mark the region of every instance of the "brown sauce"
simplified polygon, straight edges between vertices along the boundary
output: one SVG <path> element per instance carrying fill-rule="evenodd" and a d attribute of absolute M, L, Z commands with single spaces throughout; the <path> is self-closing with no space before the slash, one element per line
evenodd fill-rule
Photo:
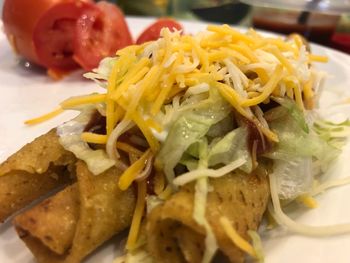
<path fill-rule="evenodd" d="M 267 11 L 265 12 L 257 13 L 253 18 L 253 24 L 255 28 L 262 29 L 279 33 L 284 34 L 298 33 L 302 35 L 309 40 L 318 43 L 322 44 L 326 44 L 330 42 L 331 37 L 335 31 L 337 23 L 339 16 L 320 14 L 310 14 L 306 23 L 302 24 L 297 22 L 301 12 L 281 12 Z"/>
<path fill-rule="evenodd" d="M 90 132 L 98 134 L 106 134 L 106 117 L 101 115 L 97 110 L 92 114 L 92 115 L 89 122 L 88 123 L 85 127 L 84 132 Z"/>

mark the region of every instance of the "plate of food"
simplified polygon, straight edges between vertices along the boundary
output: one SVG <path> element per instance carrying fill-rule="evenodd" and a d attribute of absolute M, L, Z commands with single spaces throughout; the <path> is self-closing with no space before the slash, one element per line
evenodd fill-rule
<path fill-rule="evenodd" d="M 0 153 L 0 216 L 3 223 L 0 227 L 0 262 L 7 262 L 158 262 L 241 262 L 245 261 L 286 262 L 348 262 L 350 258 L 350 210 L 346 205 L 350 190 L 349 142 L 350 96 L 350 56 L 321 46 L 306 43 L 300 36 L 294 35 L 287 38 L 249 29 L 182 21 L 183 31 L 174 30 L 175 26 L 157 32 L 158 40 L 147 39 L 118 50 L 117 55 L 104 58 L 96 69 L 90 70 L 89 52 L 74 61 L 87 71 L 76 70 L 67 74 L 68 69 L 46 64 L 48 60 L 38 61 L 50 72 L 16 57 L 4 33 L 0 32 L 1 120 Z M 135 40 L 147 27 L 157 19 L 129 17 L 125 20 Z M 87 9 L 96 17 L 96 10 Z"/>

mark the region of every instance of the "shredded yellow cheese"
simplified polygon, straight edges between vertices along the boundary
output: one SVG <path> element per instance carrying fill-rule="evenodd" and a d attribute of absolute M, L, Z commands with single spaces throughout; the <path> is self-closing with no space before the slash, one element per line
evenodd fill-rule
<path fill-rule="evenodd" d="M 150 61 L 148 58 L 143 58 L 138 62 L 131 68 L 129 72 L 127 72 L 124 78 L 124 81 L 122 82 L 111 96 L 111 98 L 117 101 L 120 96 L 129 88 L 129 86 L 137 82 L 138 81 L 148 72 L 149 68 L 149 67 L 146 66 L 149 65 Z"/>
<path fill-rule="evenodd" d="M 317 202 L 312 196 L 307 194 L 304 194 L 297 197 L 297 201 L 298 201 L 306 206 L 306 207 L 311 208 L 316 208 L 318 207 L 318 203 Z"/>
<path fill-rule="evenodd" d="M 105 135 L 97 134 L 89 132 L 83 132 L 81 135 L 81 139 L 86 142 L 88 143 L 101 144 L 106 144 L 107 142 L 107 136 Z"/>
<path fill-rule="evenodd" d="M 330 60 L 329 59 L 327 56 L 323 56 L 319 55 L 309 54 L 308 57 L 310 63 L 313 62 L 317 62 L 326 63 Z"/>
<path fill-rule="evenodd" d="M 158 197 L 163 200 L 167 200 L 171 195 L 173 193 L 173 189 L 169 183 L 166 188 L 165 187 L 164 191 L 159 194 Z"/>
<path fill-rule="evenodd" d="M 60 107 L 48 113 L 38 117 L 28 120 L 25 121 L 25 124 L 29 125 L 33 125 L 41 123 L 49 120 L 55 117 L 63 112 L 63 109 Z"/>
<path fill-rule="evenodd" d="M 141 157 L 143 154 L 143 152 L 142 152 L 136 148 L 132 146 L 129 144 L 122 142 L 117 142 L 116 145 L 117 149 L 119 149 L 129 154 L 130 154 Z"/>
<path fill-rule="evenodd" d="M 67 109 L 76 107 L 81 105 L 92 104 L 100 103 L 105 102 L 106 96 L 106 94 L 94 94 L 90 95 L 74 97 L 70 98 L 66 100 L 61 103 L 60 104 L 63 109 Z"/>
<path fill-rule="evenodd" d="M 312 89 L 313 81 L 312 77 L 311 79 L 306 82 L 303 87 L 304 103 L 306 108 L 308 109 L 312 109 L 314 106 L 314 100 L 313 102 L 314 93 Z"/>
<path fill-rule="evenodd" d="M 286 57 L 281 53 L 277 47 L 268 48 L 270 49 L 268 50 L 280 61 L 281 65 L 283 65 L 288 71 L 291 76 L 294 72 L 294 68 L 293 67 Z"/>
<path fill-rule="evenodd" d="M 267 99 L 277 86 L 278 83 L 282 77 L 283 71 L 283 67 L 279 65 L 277 65 L 273 75 L 272 76 L 265 86 L 263 87 L 263 91 L 259 96 L 249 99 L 246 100 L 241 103 L 242 104 L 240 105 L 244 107 L 257 105 L 263 102 Z"/>
<path fill-rule="evenodd" d="M 119 188 L 122 190 L 126 190 L 132 183 L 136 178 L 138 175 L 144 168 L 146 164 L 147 160 L 150 156 L 151 151 L 147 150 L 140 158 L 140 159 L 135 162 L 130 166 L 129 166 L 127 170 L 123 172 L 123 173 L 120 177 L 118 183 Z"/>
<path fill-rule="evenodd" d="M 142 181 L 137 184 L 138 191 L 137 196 L 136 208 L 135 208 L 133 217 L 128 236 L 126 247 L 127 250 L 132 250 L 135 248 L 139 234 L 139 231 L 141 223 L 142 218 L 144 211 L 146 199 L 147 189 L 147 183 L 146 181 Z"/>
<path fill-rule="evenodd" d="M 131 117 L 131 119 L 135 122 L 142 132 L 145 137 L 151 148 L 153 153 L 157 153 L 160 147 L 159 143 L 154 136 L 151 131 L 151 129 L 144 120 L 138 112 L 135 112 Z"/>
<path fill-rule="evenodd" d="M 159 196 L 164 190 L 165 184 L 165 175 L 163 173 L 159 172 L 157 172 L 154 177 L 154 190 L 155 194 Z"/>
<path fill-rule="evenodd" d="M 232 225 L 228 218 L 224 217 L 220 217 L 219 221 L 226 234 L 230 239 L 237 247 L 251 256 L 255 258 L 257 258 L 256 252 L 255 251 L 252 245 L 245 240 L 245 239 L 240 236 Z"/>
<path fill-rule="evenodd" d="M 291 36 L 294 41 L 294 42 L 296 45 L 299 50 L 303 45 L 304 45 L 302 37 L 298 34 L 292 34 Z"/>
<path fill-rule="evenodd" d="M 209 25 L 207 28 L 208 31 L 215 32 L 220 34 L 223 36 L 232 36 L 232 40 L 233 40 L 236 42 L 241 41 L 245 43 L 250 43 L 250 44 L 254 43 L 254 39 L 249 36 L 242 33 L 226 25 L 221 26 Z"/>

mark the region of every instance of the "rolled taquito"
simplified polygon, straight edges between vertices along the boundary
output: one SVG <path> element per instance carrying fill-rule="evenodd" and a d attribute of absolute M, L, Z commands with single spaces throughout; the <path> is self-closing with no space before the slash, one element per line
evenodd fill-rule
<path fill-rule="evenodd" d="M 96 176 L 91 173 L 84 162 L 78 161 L 76 171 L 77 183 L 65 189 L 33 208 L 15 217 L 14 224 L 21 238 L 32 252 L 39 263 L 75 263 L 79 262 L 90 253 L 103 243 L 129 226 L 131 222 L 136 201 L 136 197 L 133 189 L 131 188 L 125 191 L 119 189 L 117 184 L 120 173 L 116 168 L 112 168 L 105 172 Z"/>
<path fill-rule="evenodd" d="M 213 190 L 208 192 L 208 196 L 206 210 L 206 217 L 215 235 L 219 248 L 219 252 L 222 253 L 228 262 L 243 262 L 245 255 L 228 237 L 220 224 L 220 217 L 224 216 L 229 219 L 238 234 L 249 241 L 248 230 L 257 230 L 264 212 L 265 212 L 269 196 L 269 191 L 267 173 L 259 171 L 248 175 L 240 172 L 235 172 L 216 179 L 209 180 Z M 182 188 L 167 201 L 153 209 L 149 215 L 146 229 L 147 241 L 147 250 L 156 262 L 169 263 L 177 263 L 188 262 L 193 263 L 202 262 L 205 248 L 204 241 L 206 232 L 204 228 L 196 223 L 193 217 L 194 201 L 194 189 L 193 185 L 187 185 Z"/>
<path fill-rule="evenodd" d="M 32 142 L 26 145 L 0 165 L 0 221 L 4 221 L 8 217 L 38 198 L 56 188 L 67 183 L 70 179 L 70 174 L 69 167 L 75 163 L 76 159 L 73 154 L 65 150 L 60 144 L 55 128 L 47 133 L 37 138 Z"/>

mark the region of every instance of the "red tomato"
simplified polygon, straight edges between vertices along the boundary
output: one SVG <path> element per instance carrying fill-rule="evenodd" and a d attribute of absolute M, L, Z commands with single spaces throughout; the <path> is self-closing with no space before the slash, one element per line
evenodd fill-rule
<path fill-rule="evenodd" d="M 76 35 L 74 43 L 74 60 L 86 70 L 90 70 L 97 67 L 103 57 L 114 55 L 116 51 L 133 43 L 132 37 L 122 11 L 115 5 L 103 1 L 97 3 L 97 9 L 91 10 L 79 18 L 76 25 Z"/>
<path fill-rule="evenodd" d="M 54 6 L 42 15 L 33 33 L 33 40 L 36 52 L 40 62 L 47 68 L 69 70 L 79 67 L 73 59 L 73 45 L 76 23 L 78 18 L 87 12 L 96 9 L 95 5 L 85 2 L 79 1 L 75 1 L 66 3 L 60 3 Z"/>
<path fill-rule="evenodd" d="M 3 8 L 3 16 L 4 28 L 7 36 L 15 51 L 31 62 L 50 68 L 64 69 L 69 69 L 73 67 L 72 60 L 69 56 L 71 51 L 68 44 L 72 35 L 70 29 L 71 19 L 77 19 L 84 6 L 91 6 L 92 1 L 88 0 L 5 0 Z"/>
<path fill-rule="evenodd" d="M 161 29 L 165 27 L 169 28 L 172 32 L 176 30 L 183 30 L 183 28 L 181 24 L 174 20 L 169 18 L 161 18 L 144 30 L 142 34 L 137 38 L 136 44 L 141 44 L 150 41 L 157 40 L 160 36 Z"/>

